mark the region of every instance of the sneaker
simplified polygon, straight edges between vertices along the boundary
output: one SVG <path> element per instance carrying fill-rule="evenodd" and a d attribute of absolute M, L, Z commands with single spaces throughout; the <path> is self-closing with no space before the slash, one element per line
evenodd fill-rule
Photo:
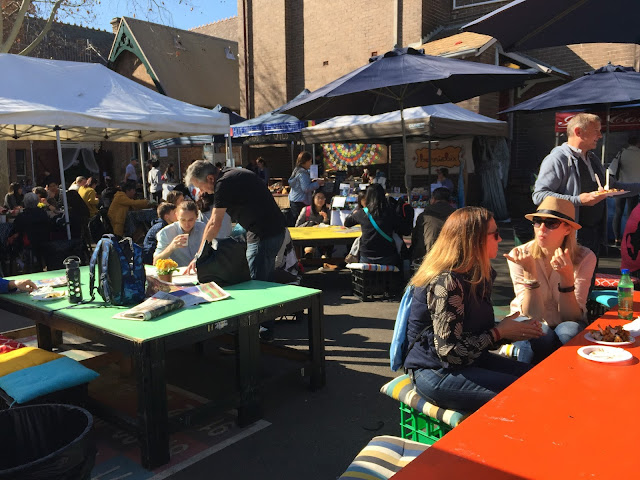
<path fill-rule="evenodd" d="M 270 343 L 274 341 L 274 334 L 272 330 L 261 326 L 259 332 L 259 337 L 261 341 L 266 343 Z"/>
<path fill-rule="evenodd" d="M 358 263 L 359 260 L 358 257 L 354 256 L 355 255 L 348 254 L 345 258 L 345 262 L 348 263 Z"/>

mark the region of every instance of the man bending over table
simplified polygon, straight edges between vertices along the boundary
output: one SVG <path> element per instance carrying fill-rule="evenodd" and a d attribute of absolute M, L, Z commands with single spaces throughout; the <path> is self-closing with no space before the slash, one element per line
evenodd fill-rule
<path fill-rule="evenodd" d="M 247 248 L 246 255 L 252 280 L 270 281 L 275 268 L 275 258 L 284 240 L 286 225 L 286 220 L 268 189 L 259 177 L 249 170 L 226 167 L 221 169 L 203 159 L 190 164 L 185 176 L 185 183 L 194 185 L 202 191 L 215 194 L 212 213 L 205 229 L 199 252 L 205 241 L 211 241 L 216 238 L 221 227 L 226 212 L 247 231 Z M 270 340 L 274 336 L 269 328 L 261 327 L 260 333 L 262 340 Z M 195 258 L 189 265 L 187 273 L 195 272 Z"/>

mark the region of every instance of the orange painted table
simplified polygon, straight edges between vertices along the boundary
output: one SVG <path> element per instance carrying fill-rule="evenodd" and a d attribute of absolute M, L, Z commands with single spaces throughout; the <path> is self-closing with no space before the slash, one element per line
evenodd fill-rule
<path fill-rule="evenodd" d="M 634 356 L 631 360 L 617 364 L 596 363 L 582 358 L 576 353 L 579 347 L 593 344 L 585 339 L 582 332 L 502 392 L 455 428 L 394 476 L 393 480 L 480 479 L 623 479 L 638 478 L 637 453 L 639 416 L 635 412 L 640 409 L 640 336 L 634 345 L 625 346 Z M 615 308 L 587 327 L 624 324 L 629 321 L 618 320 Z M 640 292 L 634 292 L 634 311 L 636 318 L 640 312 Z"/>

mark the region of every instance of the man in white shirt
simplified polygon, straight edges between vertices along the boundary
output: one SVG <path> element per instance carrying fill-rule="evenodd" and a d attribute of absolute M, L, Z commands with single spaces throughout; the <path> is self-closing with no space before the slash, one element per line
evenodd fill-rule
<path fill-rule="evenodd" d="M 151 168 L 148 174 L 148 178 L 149 190 L 151 194 L 152 199 L 158 203 L 160 203 L 162 199 L 162 186 L 161 173 L 159 169 L 158 170 L 159 163 L 156 159 L 151 164 Z"/>
<path fill-rule="evenodd" d="M 630 183 L 640 181 L 640 148 L 637 146 L 638 142 L 638 136 L 630 136 L 628 139 L 629 146 L 621 151 L 616 157 L 609 168 L 610 172 L 621 182 Z M 632 193 L 627 196 L 616 197 L 615 202 L 615 213 L 613 219 L 613 229 L 616 245 L 620 247 L 622 234 L 621 227 L 621 221 L 627 204 L 629 216 L 638 203 L 638 194 Z"/>

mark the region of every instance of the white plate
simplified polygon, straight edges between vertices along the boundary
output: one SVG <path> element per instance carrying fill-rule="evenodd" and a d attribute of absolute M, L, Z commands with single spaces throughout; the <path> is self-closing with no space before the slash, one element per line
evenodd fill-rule
<path fill-rule="evenodd" d="M 194 285 L 198 284 L 198 282 L 197 275 L 178 275 L 174 274 L 172 277 L 172 283 L 175 285 Z"/>
<path fill-rule="evenodd" d="M 58 300 L 62 299 L 66 297 L 67 293 L 66 291 L 55 291 L 47 293 L 41 293 L 33 295 L 32 296 L 33 299 L 39 301 L 51 301 Z"/>
<path fill-rule="evenodd" d="M 621 348 L 606 346 L 601 346 L 592 345 L 582 347 L 577 351 L 579 355 L 586 359 L 597 362 L 606 363 L 615 363 L 625 361 L 633 358 L 633 355 L 629 352 Z"/>
<path fill-rule="evenodd" d="M 630 341 L 626 342 L 609 342 L 597 340 L 593 337 L 590 331 L 583 336 L 587 339 L 587 340 L 601 345 L 605 345 L 617 347 L 618 346 L 630 345 L 634 343 L 636 339 L 632 336 Z"/>

